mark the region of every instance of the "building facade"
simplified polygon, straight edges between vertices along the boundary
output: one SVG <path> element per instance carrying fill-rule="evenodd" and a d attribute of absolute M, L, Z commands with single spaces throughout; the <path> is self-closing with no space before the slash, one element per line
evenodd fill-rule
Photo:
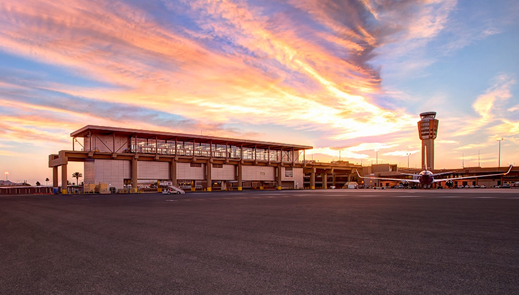
<path fill-rule="evenodd" d="M 71 161 L 84 163 L 84 184 L 104 183 L 118 190 L 130 188 L 135 192 L 141 183 L 170 181 L 173 185 L 191 189 L 218 190 L 253 188 L 292 189 L 305 188 L 305 174 L 309 176 L 309 188 L 315 188 L 315 175 L 320 173 L 333 175 L 334 165 L 308 164 L 305 160 L 305 151 L 313 147 L 308 146 L 187 134 L 174 133 L 89 125 L 71 133 L 72 141 L 72 150 L 64 150 L 49 156 L 49 165 L 53 170 L 53 186 L 58 188 L 58 168 L 61 167 L 61 183 L 68 183 L 67 163 Z M 338 165 L 343 168 L 336 170 L 349 175 L 352 171 L 352 165 Z M 326 181 L 321 187 L 328 188 Z"/>

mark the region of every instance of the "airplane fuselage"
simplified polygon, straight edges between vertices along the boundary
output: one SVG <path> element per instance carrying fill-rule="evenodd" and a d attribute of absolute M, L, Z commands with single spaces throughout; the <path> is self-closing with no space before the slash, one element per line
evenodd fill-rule
<path fill-rule="evenodd" d="M 432 172 L 427 170 L 424 170 L 419 173 L 418 179 L 422 185 L 428 185 L 432 184 L 434 180 L 434 176 Z"/>

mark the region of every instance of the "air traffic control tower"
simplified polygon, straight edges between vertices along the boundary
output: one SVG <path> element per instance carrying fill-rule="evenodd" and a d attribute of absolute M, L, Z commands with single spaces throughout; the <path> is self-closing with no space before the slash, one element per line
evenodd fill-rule
<path fill-rule="evenodd" d="M 435 117 L 437 112 L 425 112 L 420 114 L 421 120 L 417 123 L 418 125 L 419 136 L 422 141 L 422 167 L 425 169 L 434 169 L 434 140 L 436 139 L 437 135 L 439 121 Z"/>

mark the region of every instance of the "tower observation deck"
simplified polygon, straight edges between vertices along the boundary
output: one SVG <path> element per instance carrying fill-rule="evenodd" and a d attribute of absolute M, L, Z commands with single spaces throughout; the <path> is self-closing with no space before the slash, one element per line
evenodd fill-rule
<path fill-rule="evenodd" d="M 424 112 L 420 114 L 421 120 L 417 122 L 418 128 L 419 136 L 422 141 L 422 167 L 426 169 L 434 169 L 434 141 L 437 136 L 439 121 L 435 117 L 437 112 Z"/>

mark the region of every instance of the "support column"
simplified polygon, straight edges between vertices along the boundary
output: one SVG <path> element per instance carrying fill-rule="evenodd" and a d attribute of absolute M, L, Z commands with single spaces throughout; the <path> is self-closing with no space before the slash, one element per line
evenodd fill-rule
<path fill-rule="evenodd" d="M 312 168 L 312 170 L 310 174 L 310 189 L 314 190 L 315 188 L 315 168 Z"/>
<path fill-rule="evenodd" d="M 131 161 L 132 168 L 131 173 L 132 192 L 134 193 L 138 192 L 137 181 L 138 177 L 137 172 L 137 166 L 138 160 L 135 158 L 134 157 Z"/>
<path fill-rule="evenodd" d="M 208 159 L 206 166 L 206 175 L 207 187 L 207 191 L 210 192 L 212 191 L 212 174 L 211 176 L 212 170 L 212 164 Z"/>
<path fill-rule="evenodd" d="M 67 188 L 68 181 L 67 178 L 67 164 L 65 164 L 61 166 L 62 172 L 62 194 L 66 194 L 68 193 Z"/>
<path fill-rule="evenodd" d="M 322 173 L 322 187 L 323 189 L 327 189 L 327 173 Z"/>
<path fill-rule="evenodd" d="M 242 169 L 242 165 L 241 160 L 238 164 L 238 171 L 237 175 L 238 185 L 238 191 L 242 191 L 243 184 L 242 177 L 243 176 Z"/>
<path fill-rule="evenodd" d="M 58 188 L 59 184 L 58 183 L 58 166 L 54 166 L 53 168 L 52 166 L 53 172 L 53 179 L 52 177 L 53 184 L 53 188 Z"/>
<path fill-rule="evenodd" d="M 175 158 L 173 158 L 170 163 L 170 178 L 173 186 L 177 187 L 178 186 L 177 173 L 177 166 Z"/>
<path fill-rule="evenodd" d="M 277 184 L 277 190 L 282 190 L 282 166 L 280 163 L 278 166 Z"/>
<path fill-rule="evenodd" d="M 334 172 L 332 172 L 332 185 L 335 186 L 336 186 L 336 173 Z"/>

